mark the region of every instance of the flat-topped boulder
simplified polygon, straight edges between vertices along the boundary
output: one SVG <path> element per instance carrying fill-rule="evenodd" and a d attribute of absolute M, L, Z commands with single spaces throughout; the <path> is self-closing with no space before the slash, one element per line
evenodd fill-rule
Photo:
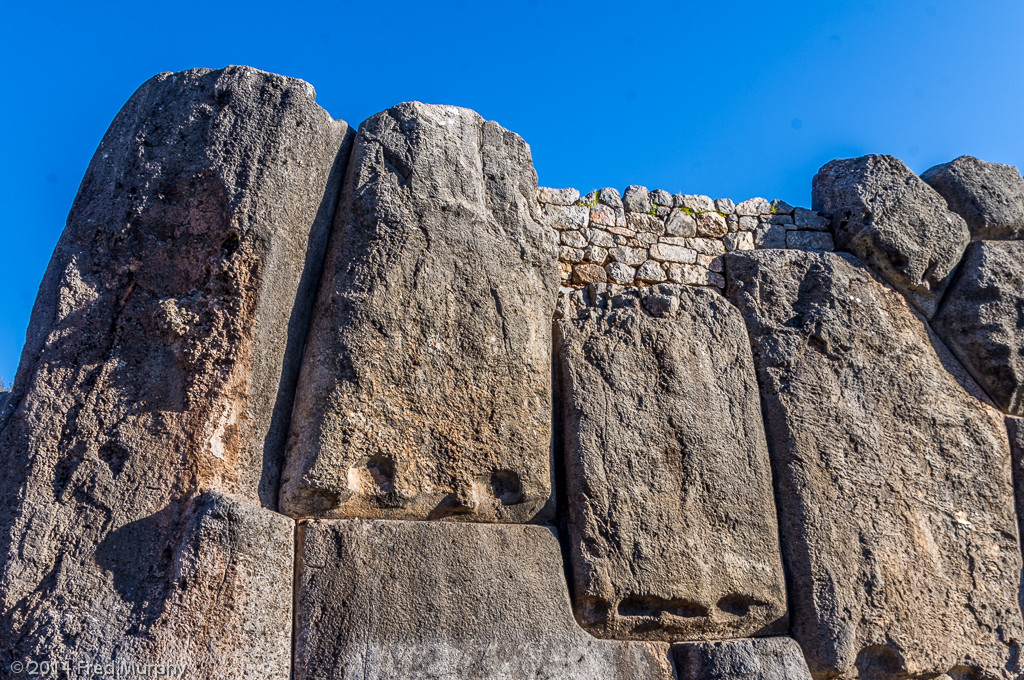
<path fill-rule="evenodd" d="M 658 285 L 642 291 L 595 286 L 575 293 L 561 305 L 556 340 L 568 506 L 569 543 L 577 619 L 594 634 L 606 638 L 676 641 L 759 635 L 786 630 L 786 598 L 768 456 L 750 347 L 741 316 L 721 295 L 704 288 Z"/>
<path fill-rule="evenodd" d="M 1008 414 L 1024 416 L 1024 318 L 1020 315 L 1024 301 L 1024 241 L 983 241 L 972 243 L 968 248 L 954 280 L 944 298 L 941 307 L 932 322 L 936 331 L 1001 409 Z"/>
<path fill-rule="evenodd" d="M 539 222 L 536 179 L 528 146 L 520 137 L 466 109 L 407 102 L 372 117 L 359 126 L 308 339 L 296 398 L 281 494 L 281 509 L 296 517 L 438 518 L 525 522 L 543 512 L 552 497 L 549 453 L 551 397 L 550 362 L 551 320 L 558 288 L 557 249 L 554 233 Z"/>
<path fill-rule="evenodd" d="M 302 525 L 297 586 L 296 680 L 325 680 L 358 677 L 386 680 L 435 680 L 549 678 L 563 680 L 672 680 L 667 643 L 599 641 L 585 633 L 572 617 L 558 541 L 551 530 L 540 526 L 467 523 L 357 520 L 310 520 Z"/>
<path fill-rule="evenodd" d="M 728 297 L 739 307 L 751 338 L 775 480 L 782 550 L 787 568 L 792 636 L 800 643 L 814 677 L 874 673 L 882 677 L 969 672 L 985 677 L 1015 677 L 1019 671 L 1019 647 L 1024 631 L 1018 600 L 1021 566 L 1007 440 L 1002 417 L 952 355 L 904 300 L 851 255 L 792 251 L 755 251 L 727 255 Z"/>
<path fill-rule="evenodd" d="M 185 501 L 208 489 L 228 494 L 252 510 L 275 509 L 279 474 L 303 340 L 352 136 L 348 127 L 319 108 L 310 84 L 245 67 L 160 74 L 143 85 L 119 112 L 92 159 L 42 283 L 32 315 L 21 365 L 0 422 L 0 632 L 3 663 L 34 655 L 57 663 L 89 657 L 105 662 L 145 641 L 172 635 L 188 653 L 179 658 L 215 677 L 245 677 L 250 671 L 231 660 L 256 647 L 275 658 L 260 677 L 287 677 L 288 600 L 267 625 L 242 620 L 249 609 L 233 610 L 229 591 L 248 592 L 275 584 L 287 594 L 290 542 L 256 534 L 246 522 L 228 524 L 243 535 L 218 537 L 224 557 L 215 570 L 168 562 L 179 544 Z M 236 543 L 251 546 L 257 538 L 265 565 L 286 564 L 280 574 L 253 582 L 248 567 L 226 577 Z M 135 558 L 153 561 L 127 571 L 116 565 Z M 279 603 L 276 590 L 259 596 Z"/>
<path fill-rule="evenodd" d="M 861 158 L 835 160 L 822 167 L 813 180 L 812 208 L 831 214 L 836 249 L 854 254 L 910 300 L 912 304 L 928 318 L 933 315 L 949 280 L 971 236 L 963 218 L 950 210 L 945 199 L 895 157 L 869 154 Z"/>
<path fill-rule="evenodd" d="M 1024 179 L 1015 166 L 986 162 L 970 156 L 962 156 L 951 162 L 935 166 L 922 174 L 921 178 L 945 198 L 951 209 L 964 218 L 974 239 L 1019 239 L 1024 237 Z"/>

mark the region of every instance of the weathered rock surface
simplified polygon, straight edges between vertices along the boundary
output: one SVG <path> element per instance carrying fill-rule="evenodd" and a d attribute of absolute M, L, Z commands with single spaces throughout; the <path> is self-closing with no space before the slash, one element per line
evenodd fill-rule
<path fill-rule="evenodd" d="M 1012 473 L 1014 491 L 1016 515 L 1018 519 L 1018 525 L 1019 535 L 1024 535 L 1024 419 L 1007 415 L 1005 421 L 1010 445 Z M 1021 608 L 1024 609 L 1024 582 L 1020 591 L 1020 600 Z"/>
<path fill-rule="evenodd" d="M 357 134 L 311 328 L 298 389 L 281 495 L 282 510 L 296 516 L 408 518 L 456 518 L 522 522 L 534 518 L 550 502 L 550 329 L 559 278 L 553 232 L 539 222 L 535 175 L 528 146 L 520 137 L 464 108 L 405 103 L 369 118 Z"/>
<path fill-rule="evenodd" d="M 832 214 L 832 226 L 836 249 L 851 252 L 907 297 L 916 308 L 929 318 L 933 315 L 948 281 L 970 238 L 967 226 L 961 217 L 950 211 L 944 199 L 899 160 L 890 156 L 870 155 L 859 158 L 835 160 L 825 165 L 814 178 L 812 192 L 813 210 Z"/>
<path fill-rule="evenodd" d="M 81 661 L 132 669 L 148 664 L 186 666 L 185 677 L 264 678 L 290 679 L 292 644 L 292 582 L 294 562 L 294 522 L 287 517 L 212 490 L 191 499 L 176 500 L 151 515 L 111 530 L 90 556 L 98 569 L 83 568 L 77 555 L 65 552 L 40 588 L 14 604 L 0 623 L 0 659 L 6 672 L 14 661 L 42 660 L 74 670 Z M 80 590 L 72 592 L 60 581 L 70 577 Z M 120 672 L 123 677 L 153 675 L 142 672 Z"/>
<path fill-rule="evenodd" d="M 162 74 L 143 84 L 119 113 L 92 160 L 40 289 L 15 385 L 0 422 L 0 654 L 70 659 L 132 648 L 137 636 L 174 636 L 196 655 L 190 659 L 219 677 L 245 677 L 250 669 L 226 665 L 242 651 L 258 645 L 272 655 L 288 617 L 225 634 L 215 623 L 231 609 L 217 589 L 225 574 L 201 568 L 186 578 L 182 570 L 119 573 L 116 563 L 140 550 L 162 561 L 184 497 L 212 487 L 273 509 L 293 392 L 309 312 L 351 138 L 347 124 L 329 119 L 309 84 L 243 67 Z M 261 560 L 287 562 L 286 546 L 268 543 L 260 548 Z M 242 570 L 237 588 L 262 587 L 262 579 Z M 166 586 L 184 594 L 164 601 L 155 589 Z M 116 539 L 138 531 L 138 542 Z"/>
<path fill-rule="evenodd" d="M 771 637 L 765 638 L 707 642 L 686 643 L 673 646 L 672 650 L 678 680 L 811 680 L 811 676 L 799 645 L 790 637 Z"/>
<path fill-rule="evenodd" d="M 1024 179 L 1016 167 L 986 162 L 970 156 L 963 156 L 951 162 L 933 167 L 922 174 L 921 178 L 945 198 L 950 208 L 965 219 L 973 239 L 1019 239 L 1024 237 Z"/>
<path fill-rule="evenodd" d="M 1018 599 L 1021 564 L 1011 490 L 1009 455 L 1002 419 L 968 375 L 905 302 L 850 255 L 790 251 L 757 251 L 727 254 L 728 295 L 745 317 L 754 352 L 775 479 L 783 554 L 787 567 L 793 636 L 800 642 L 814 676 L 859 673 L 861 677 L 931 674 L 968 669 L 1000 678 L 1019 673 L 1019 648 L 1023 631 Z"/>
<path fill-rule="evenodd" d="M 970 244 L 954 280 L 951 284 L 933 321 L 935 330 L 999 407 L 1009 414 L 1024 415 L 1024 285 L 1024 241 L 983 241 Z"/>
<path fill-rule="evenodd" d="M 539 526 L 360 520 L 311 520 L 302 527 L 297 599 L 296 680 L 361 677 L 386 680 L 487 678 L 517 680 L 521 678 L 671 680 L 667 644 L 601 641 L 588 636 L 572 618 L 558 542 L 550 529 Z"/>
<path fill-rule="evenodd" d="M 719 294 L 702 288 L 662 285 L 647 289 L 642 301 L 633 288 L 612 296 L 595 287 L 575 294 L 560 307 L 555 352 L 559 367 L 569 512 L 569 537 L 577 615 L 582 624 L 599 637 L 672 641 L 732 637 L 786 630 L 786 600 L 768 458 L 749 343 L 740 314 Z"/>

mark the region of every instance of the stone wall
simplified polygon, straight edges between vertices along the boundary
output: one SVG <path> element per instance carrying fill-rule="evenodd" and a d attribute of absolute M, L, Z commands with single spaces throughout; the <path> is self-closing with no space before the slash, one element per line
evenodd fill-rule
<path fill-rule="evenodd" d="M 576 189 L 539 188 L 537 194 L 544 222 L 559 232 L 559 269 L 562 288 L 578 288 L 590 283 L 612 283 L 622 285 L 648 285 L 665 282 L 725 289 L 722 256 L 727 252 L 760 249 L 834 250 L 828 216 L 803 208 L 795 208 L 781 200 L 749 199 L 737 204 L 730 199 L 712 200 L 709 196 L 673 194 L 632 184 L 621 196 L 615 188 L 598 189 L 582 197 Z"/>
<path fill-rule="evenodd" d="M 870 680 L 1021 678 L 1024 631 L 1020 521 L 1024 516 L 1024 322 L 1024 180 L 1016 169 L 964 157 L 917 176 L 897 159 L 882 155 L 832 161 L 813 178 L 812 211 L 758 198 L 739 203 L 630 186 L 623 192 L 538 188 L 529 147 L 519 136 L 465 109 L 406 102 L 371 117 L 354 132 L 318 107 L 309 84 L 242 67 L 163 74 L 142 85 L 115 120 L 90 166 L 40 290 L 16 381 L 0 407 L 0 678 L 41 672 L 61 677 L 149 676 L 154 663 L 199 678 L 563 679 Z"/>

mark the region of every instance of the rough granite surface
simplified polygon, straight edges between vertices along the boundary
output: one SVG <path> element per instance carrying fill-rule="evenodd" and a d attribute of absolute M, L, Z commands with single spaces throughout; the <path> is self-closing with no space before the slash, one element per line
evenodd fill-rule
<path fill-rule="evenodd" d="M 871 155 L 858 158 L 835 160 L 822 167 L 814 178 L 812 185 L 812 208 L 831 214 L 836 249 L 852 253 L 908 298 L 912 304 L 928 318 L 933 315 L 949 280 L 970 238 L 966 223 L 960 216 L 950 211 L 944 198 L 906 167 L 902 161 L 891 156 Z"/>
<path fill-rule="evenodd" d="M 985 676 L 1011 677 L 1020 672 L 1019 649 L 1024 631 L 1018 601 L 1021 567 L 1007 441 L 1002 418 L 955 359 L 899 295 L 878 280 L 852 256 L 827 253 L 764 251 L 727 255 L 728 295 L 744 315 L 753 347 L 773 468 L 793 632 L 815 677 L 947 673 L 968 669 Z"/>
<path fill-rule="evenodd" d="M 110 657 L 154 640 L 152 650 L 182 648 L 190 664 L 219 677 L 250 677 L 252 666 L 226 666 L 244 649 L 259 647 L 273 657 L 289 616 L 274 610 L 276 592 L 265 603 L 272 626 L 241 625 L 219 586 L 244 592 L 268 582 L 287 584 L 288 570 L 264 579 L 258 572 L 197 569 L 189 578 L 166 558 L 175 548 L 187 498 L 214 488 L 259 507 L 273 508 L 303 338 L 351 138 L 348 126 L 319 108 L 310 84 L 245 67 L 160 74 L 143 85 L 117 115 L 90 164 L 42 283 L 33 312 L 20 368 L 0 418 L 0 662 L 45 653 L 51 660 Z M 290 556 L 290 541 L 262 545 L 266 569 Z M 122 568 L 116 565 L 136 552 L 154 557 L 154 563 Z M 249 546 L 250 535 L 238 535 L 219 545 L 229 554 L 233 540 Z M 275 655 L 270 676 L 288 677 Z"/>
<path fill-rule="evenodd" d="M 602 641 L 585 634 L 572 617 L 559 544 L 552 530 L 534 525 L 363 520 L 308 520 L 300 530 L 295 680 L 366 678 L 405 680 L 523 679 L 580 680 L 673 680 L 668 644 L 660 643 Z"/>
<path fill-rule="evenodd" d="M 768 457 L 749 343 L 740 313 L 719 294 L 705 288 L 659 285 L 639 293 L 634 287 L 613 295 L 604 287 L 593 286 L 564 301 L 557 324 L 555 353 L 558 362 L 569 519 L 569 543 L 578 620 L 594 634 L 606 638 L 674 641 L 736 637 L 786 631 L 786 599 Z"/>
<path fill-rule="evenodd" d="M 799 645 L 791 637 L 769 637 L 763 638 L 707 642 L 686 643 L 673 646 L 672 651 L 678 680 L 811 680 L 811 676 Z"/>
<path fill-rule="evenodd" d="M 922 174 L 921 178 L 943 196 L 952 210 L 964 218 L 974 239 L 1019 239 L 1024 237 L 1024 179 L 1016 167 L 982 161 L 970 156 L 963 156 L 951 162 L 933 167 Z"/>
<path fill-rule="evenodd" d="M 1000 408 L 1009 415 L 1024 415 L 1024 241 L 979 241 L 968 246 L 955 278 L 945 296 L 939 311 L 933 320 L 935 330 Z"/>
<path fill-rule="evenodd" d="M 528 146 L 520 137 L 466 109 L 407 102 L 369 118 L 357 134 L 308 341 L 297 394 L 281 494 L 281 509 L 294 516 L 448 519 L 525 522 L 551 510 L 550 424 L 551 404 L 550 358 L 551 320 L 558 289 L 557 252 L 554 233 L 539 222 L 536 179 Z"/>

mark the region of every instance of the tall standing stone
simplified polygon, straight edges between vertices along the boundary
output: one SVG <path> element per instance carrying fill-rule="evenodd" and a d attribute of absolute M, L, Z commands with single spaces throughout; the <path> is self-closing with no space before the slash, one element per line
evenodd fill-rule
<path fill-rule="evenodd" d="M 1018 599 L 1021 568 L 1007 441 L 1001 415 L 982 400 L 984 395 L 907 303 L 849 255 L 793 251 L 760 251 L 727 254 L 728 294 L 746 319 L 758 375 L 779 506 L 782 549 L 788 572 L 792 629 L 816 677 L 855 673 L 867 677 L 973 672 L 987 678 L 1019 674 L 1019 649 L 1024 633 Z"/>
<path fill-rule="evenodd" d="M 282 509 L 296 517 L 448 518 L 524 522 L 540 514 L 550 500 L 550 327 L 559 278 L 555 234 L 539 221 L 535 175 L 528 146 L 520 137 L 466 109 L 407 102 L 369 118 L 358 132 L 322 280 L 298 389 L 281 495 Z"/>
<path fill-rule="evenodd" d="M 698 640 L 786 631 L 786 597 L 768 457 L 749 342 L 739 313 L 719 294 L 703 288 L 658 285 L 638 296 L 635 290 L 607 296 L 594 287 L 573 297 L 588 304 L 562 304 L 563 316 L 557 323 L 556 353 L 559 367 L 568 504 L 569 540 L 578 620 L 597 636 L 622 639 Z"/>
<path fill-rule="evenodd" d="M 1024 179 L 1016 167 L 982 161 L 971 156 L 963 156 L 951 162 L 933 167 L 922 174 L 921 178 L 943 196 L 952 210 L 964 218 L 974 239 L 1024 239 Z"/>
<path fill-rule="evenodd" d="M 312 520 L 302 525 L 296 598 L 298 631 L 295 660 L 295 680 L 330 680 L 357 677 L 384 680 L 435 680 L 548 678 L 562 680 L 672 680 L 668 644 L 595 640 L 584 632 L 572 618 L 558 541 L 550 529 L 536 526 L 365 520 Z"/>
<path fill-rule="evenodd" d="M 1024 241 L 982 241 L 972 243 L 968 248 L 955 278 L 944 298 L 940 310 L 932 321 L 936 331 L 1000 408 L 1009 414 L 1024 416 Z"/>
<path fill-rule="evenodd" d="M 870 154 L 860 158 L 835 160 L 822 167 L 813 180 L 812 199 L 814 211 L 831 213 L 836 248 L 854 254 L 910 300 L 912 304 L 928 318 L 933 315 L 949 280 L 970 238 L 968 227 L 961 217 L 949 210 L 946 200 L 895 157 Z"/>
<path fill-rule="evenodd" d="M 188 570 L 170 559 L 188 526 L 189 499 L 210 489 L 227 494 L 244 507 L 231 527 L 276 505 L 279 472 L 304 335 L 352 135 L 344 122 L 332 120 L 316 103 L 314 89 L 306 83 L 245 67 L 160 74 L 143 85 L 118 114 L 92 160 L 40 288 L 15 384 L 0 421 L 0 663 L 42 653 L 52 660 L 94 659 L 102 663 L 131 652 L 143 663 L 172 644 L 160 636 L 178 636 L 189 654 L 177 658 L 218 677 L 287 677 L 288 600 L 266 593 L 268 624 L 243 624 L 229 594 L 275 583 L 287 591 L 291 528 L 286 517 L 265 520 L 278 533 L 261 540 L 266 570 L 286 565 L 277 575 L 259 581 L 250 568 L 233 568 L 243 556 L 231 547 L 248 537 L 218 537 L 228 568 Z M 258 647 L 284 660 L 266 667 L 230 666 L 232 643 L 237 650 Z M 236 627 L 226 637 L 215 622 Z"/>

